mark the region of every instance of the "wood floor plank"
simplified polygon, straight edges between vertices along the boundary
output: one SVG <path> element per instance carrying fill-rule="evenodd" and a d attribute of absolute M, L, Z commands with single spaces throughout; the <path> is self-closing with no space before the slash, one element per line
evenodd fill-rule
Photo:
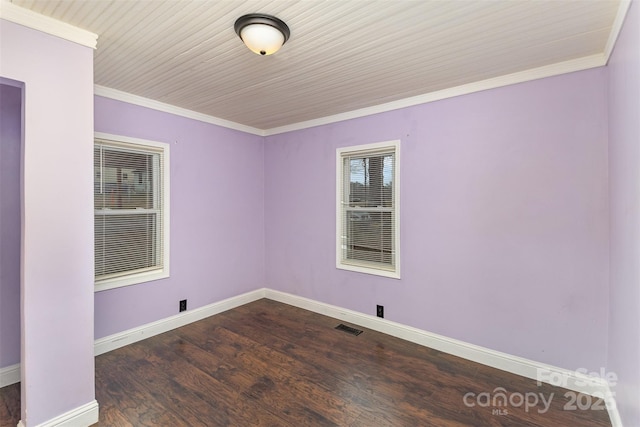
<path fill-rule="evenodd" d="M 254 399 L 258 399 L 278 413 L 287 413 L 289 417 L 300 417 L 297 421 L 307 424 L 313 422 L 325 425 L 348 425 L 350 413 L 343 410 L 344 401 L 335 397 L 319 384 L 298 376 L 294 372 L 295 361 L 285 354 L 279 353 L 224 328 L 219 327 L 210 332 L 206 341 L 199 344 L 206 354 L 214 354 L 233 364 L 236 380 L 240 372 L 246 377 L 260 379 L 257 383 L 251 384 L 247 389 L 246 384 L 234 384 L 242 388 L 245 396 Z M 303 405 L 297 399 L 284 399 L 288 395 L 308 395 L 308 403 Z"/>
<path fill-rule="evenodd" d="M 319 381 L 314 381 L 314 375 L 310 375 L 313 370 L 285 354 L 259 344 L 251 349 L 250 357 L 256 357 L 260 363 L 252 363 L 256 374 L 260 372 L 269 372 L 270 377 L 278 384 L 286 384 L 288 396 L 305 396 L 305 408 L 312 411 L 318 419 L 322 419 L 323 424 L 347 425 L 360 414 L 348 406 L 346 401 L 335 394 L 334 389 Z M 221 338 L 228 340 L 241 341 L 247 339 L 226 329 L 221 329 Z"/>
<path fill-rule="evenodd" d="M 165 360 L 170 360 L 170 365 L 166 367 L 166 371 L 171 373 L 178 382 L 185 385 L 201 399 L 211 401 L 211 404 L 219 406 L 219 410 L 229 418 L 222 421 L 209 420 L 216 425 L 285 425 L 289 424 L 272 411 L 266 411 L 262 403 L 257 401 L 255 394 L 251 395 L 250 390 L 256 391 L 264 384 L 264 380 L 254 375 L 249 375 L 246 369 L 234 367 L 232 361 L 221 359 L 216 352 L 208 352 L 175 335 L 179 348 L 168 349 L 154 348 L 154 352 L 161 357 L 166 356 Z"/>
<path fill-rule="evenodd" d="M 137 374 L 137 369 L 143 360 L 133 360 L 127 356 L 134 349 L 125 347 L 96 358 L 96 398 L 99 402 L 104 402 L 111 407 L 117 408 L 120 413 L 137 426 L 182 425 L 187 425 L 186 420 L 178 414 L 167 412 L 162 404 L 156 400 L 153 394 L 155 390 L 149 387 L 152 379 L 147 379 Z M 106 422 L 107 417 L 112 417 L 104 407 L 100 412 L 100 418 Z"/>
<path fill-rule="evenodd" d="M 447 376 L 432 366 L 428 371 L 419 374 L 415 369 L 416 365 L 425 364 L 415 360 L 405 361 L 394 366 L 390 361 L 398 359 L 397 355 L 388 354 L 379 346 L 374 349 L 373 356 L 364 354 L 358 341 L 364 334 L 358 337 L 344 336 L 342 332 L 333 330 L 334 319 L 322 341 L 312 333 L 308 339 L 302 336 L 299 331 L 293 331 L 299 346 L 292 346 L 285 342 L 272 339 L 277 335 L 281 325 L 274 324 L 282 321 L 282 316 L 251 311 L 248 316 L 257 316 L 255 329 L 246 327 L 245 322 L 227 323 L 229 327 L 236 328 L 256 339 L 262 337 L 272 345 L 285 348 L 307 364 L 316 364 L 324 368 L 324 376 L 329 377 L 333 375 L 348 378 L 350 383 L 358 385 L 359 390 L 369 390 L 376 393 L 371 403 L 378 409 L 383 402 L 387 404 L 386 413 L 391 414 L 396 413 L 396 419 L 402 420 L 408 409 L 398 410 L 399 403 L 406 404 L 411 403 L 414 411 L 423 411 L 433 406 L 434 414 L 441 409 L 440 405 L 436 405 L 429 397 L 435 390 L 439 390 L 438 383 L 445 383 Z M 267 336 L 266 331 L 273 331 Z"/>
<path fill-rule="evenodd" d="M 20 383 L 18 383 L 0 388 L 0 427 L 9 427 L 7 426 L 15 427 L 21 418 L 20 395 L 21 392 Z"/>
<path fill-rule="evenodd" d="M 365 331 L 356 337 L 337 330 L 338 320 L 266 299 L 262 299 L 96 357 L 96 397 L 100 405 L 100 426 L 348 426 L 352 427 L 393 426 L 426 426 L 449 427 L 474 426 L 566 426 L 599 427 L 611 426 L 606 411 L 588 410 L 567 410 L 568 391 L 475 363 L 355 325 L 349 325 Z M 494 396 L 502 390 L 509 396 L 553 396 L 548 411 L 541 412 L 542 404 L 526 407 L 514 404 L 481 405 L 477 395 L 483 393 Z M 15 426 L 20 417 L 19 384 L 0 389 L 0 426 Z"/>
<path fill-rule="evenodd" d="M 152 383 L 147 385 L 153 395 L 162 405 L 166 411 L 178 413 L 185 419 L 180 425 L 252 425 L 261 426 L 288 425 L 285 421 L 264 411 L 262 407 L 244 398 L 237 389 L 230 387 L 192 364 L 184 356 L 184 342 L 172 332 L 143 341 L 134 347 L 138 348 L 136 359 L 150 362 L 145 369 L 137 369 L 135 375 L 140 378 L 153 379 Z"/>

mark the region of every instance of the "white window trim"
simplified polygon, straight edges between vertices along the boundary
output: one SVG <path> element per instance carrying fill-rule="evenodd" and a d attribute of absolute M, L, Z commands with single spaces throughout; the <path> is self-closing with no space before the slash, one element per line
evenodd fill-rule
<path fill-rule="evenodd" d="M 106 279 L 102 280 L 98 283 L 94 283 L 94 291 L 97 292 L 115 288 L 138 284 L 170 277 L 170 145 L 165 143 L 99 132 L 94 132 L 94 142 L 96 139 L 107 140 L 116 143 L 132 144 L 159 148 L 163 150 L 164 163 L 163 174 L 163 187 L 164 195 L 162 200 L 163 206 L 163 226 L 162 230 L 163 236 L 163 268 L 145 272 L 141 272 L 111 279 Z"/>
<path fill-rule="evenodd" d="M 339 148 L 336 151 L 336 268 L 345 270 L 397 279 L 401 279 L 400 270 L 401 261 L 400 252 L 400 157 L 400 140 L 394 140 Z M 342 210 L 341 206 L 343 202 L 341 195 L 342 190 L 341 186 L 343 175 L 343 158 L 348 155 L 362 154 L 384 150 L 394 150 L 395 156 L 393 186 L 393 202 L 395 210 L 394 233 L 395 268 L 386 268 L 382 266 L 377 266 L 367 267 L 360 265 L 354 265 L 344 262 L 342 258 Z"/>

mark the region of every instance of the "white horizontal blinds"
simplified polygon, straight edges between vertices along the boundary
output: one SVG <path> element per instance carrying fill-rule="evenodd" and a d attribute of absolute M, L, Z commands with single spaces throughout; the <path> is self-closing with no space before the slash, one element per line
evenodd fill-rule
<path fill-rule="evenodd" d="M 395 240 L 395 200 L 394 196 L 395 154 L 393 150 L 346 155 L 343 158 L 342 206 L 342 259 L 344 263 L 356 265 L 393 269 L 396 261 L 394 244 Z"/>
<path fill-rule="evenodd" d="M 162 155 L 162 151 L 150 147 L 96 140 L 94 151 L 95 264 L 96 283 L 102 280 L 163 268 L 163 253 L 161 233 L 163 220 L 162 201 Z"/>

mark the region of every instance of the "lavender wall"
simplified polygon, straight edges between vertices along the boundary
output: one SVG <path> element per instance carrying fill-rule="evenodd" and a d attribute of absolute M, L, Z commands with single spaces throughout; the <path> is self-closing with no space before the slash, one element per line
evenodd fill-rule
<path fill-rule="evenodd" d="M 0 82 L 0 243 L 0 368 L 20 363 L 20 201 L 20 186 L 22 97 L 22 89 Z"/>
<path fill-rule="evenodd" d="M 608 227 L 606 74 L 602 68 L 497 89 L 334 124 L 267 137 L 265 155 L 266 278 L 269 287 L 373 315 L 377 304 L 383 304 L 388 319 L 457 339 L 569 369 L 597 369 L 605 364 L 608 292 Z M 401 139 L 401 222 L 402 280 L 397 280 L 335 269 L 335 149 L 339 147 L 394 139 Z"/>
<path fill-rule="evenodd" d="M 0 19 L 0 76 L 24 83 L 24 125 L 21 251 L 21 358 L 22 422 L 29 426 L 38 425 L 64 413 L 94 402 L 93 309 L 93 222 L 92 218 L 93 54 L 92 49 Z"/>
<path fill-rule="evenodd" d="M 609 142 L 610 194 L 610 256 L 611 264 L 608 359 L 607 370 L 617 374 L 620 381 L 613 387 L 624 426 L 640 426 L 640 228 L 638 220 L 640 216 L 640 23 L 640 7 L 635 1 L 631 6 L 608 67 L 609 83 Z"/>
<path fill-rule="evenodd" d="M 95 131 L 170 143 L 171 157 L 171 278 L 95 293 L 95 337 L 99 338 L 177 314 L 179 300 L 187 299 L 189 309 L 198 307 L 265 286 L 264 285 L 264 227 L 263 138 L 197 121 L 101 97 L 95 97 Z"/>

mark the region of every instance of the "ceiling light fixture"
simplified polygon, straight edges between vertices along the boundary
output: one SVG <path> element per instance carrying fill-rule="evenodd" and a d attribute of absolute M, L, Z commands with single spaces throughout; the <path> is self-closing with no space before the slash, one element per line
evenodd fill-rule
<path fill-rule="evenodd" d="M 237 19 L 234 25 L 235 31 L 249 49 L 254 52 L 261 55 L 270 55 L 278 51 L 288 39 L 290 35 L 289 27 L 281 20 L 273 16 L 264 14 L 247 14 Z"/>

